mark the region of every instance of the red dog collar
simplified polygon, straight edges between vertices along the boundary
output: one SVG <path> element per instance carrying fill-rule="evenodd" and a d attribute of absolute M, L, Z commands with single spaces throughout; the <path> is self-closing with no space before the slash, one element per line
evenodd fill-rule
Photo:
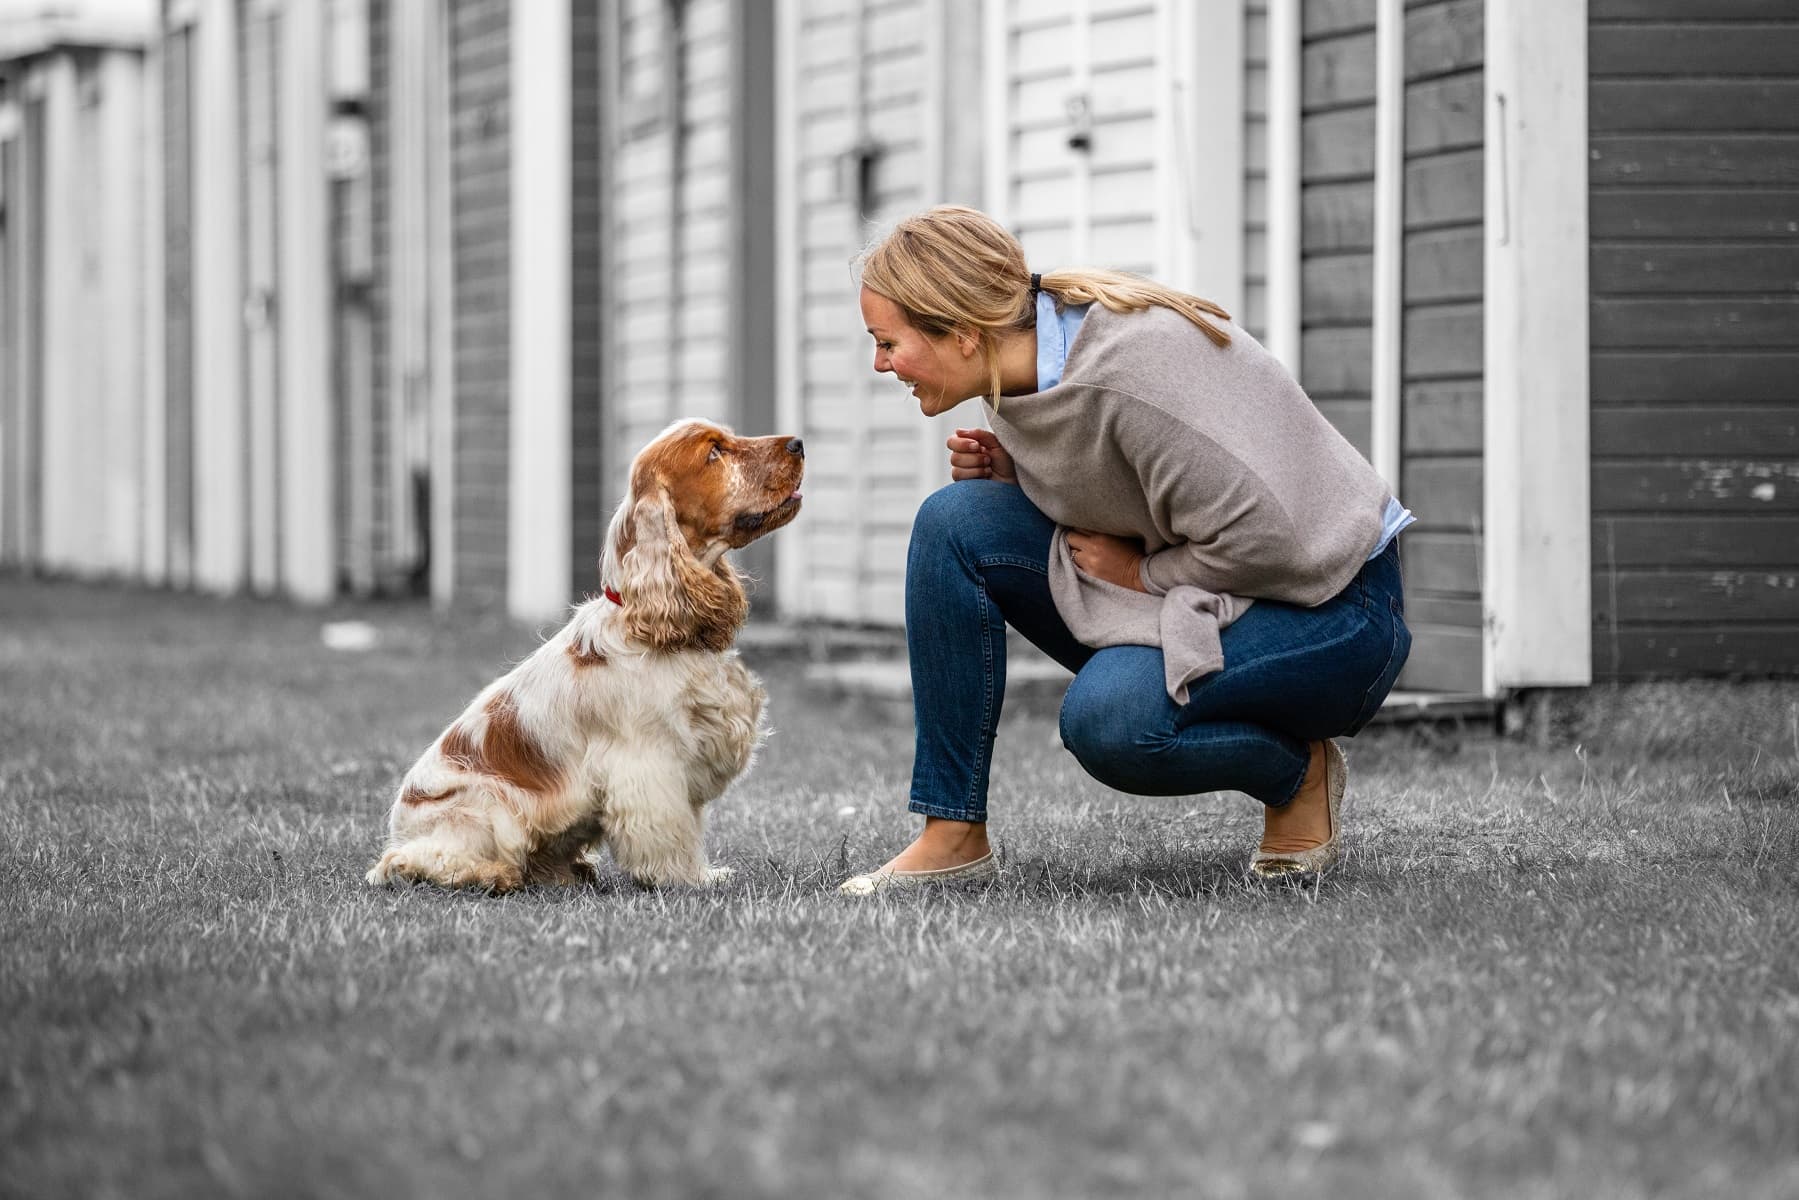
<path fill-rule="evenodd" d="M 622 599 L 619 593 L 609 586 L 603 588 L 603 594 L 605 598 L 617 605 L 622 606 Z"/>

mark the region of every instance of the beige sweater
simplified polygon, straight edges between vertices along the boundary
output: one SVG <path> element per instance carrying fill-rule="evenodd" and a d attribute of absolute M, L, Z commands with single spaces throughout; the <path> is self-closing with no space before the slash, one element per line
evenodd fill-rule
<path fill-rule="evenodd" d="M 1243 330 L 1231 324 L 1232 345 L 1218 348 L 1184 317 L 1163 307 L 1121 316 L 1094 304 L 1069 351 L 1062 382 L 1040 393 L 1005 397 L 987 411 L 994 433 L 1015 460 L 1020 485 L 1033 503 L 1057 524 L 1048 571 L 1054 603 L 1073 635 L 1088 646 L 1150 645 L 1164 650 L 1167 694 L 1185 704 L 1188 684 L 1224 666 L 1219 632 L 1259 597 L 1312 607 L 1346 588 L 1379 540 L 1389 488 L 1365 459 L 1323 418 L 1287 370 Z M 1086 576 L 1074 566 L 1065 539 L 1068 528 L 1142 539 L 1149 553 L 1141 572 L 1146 594 Z"/>

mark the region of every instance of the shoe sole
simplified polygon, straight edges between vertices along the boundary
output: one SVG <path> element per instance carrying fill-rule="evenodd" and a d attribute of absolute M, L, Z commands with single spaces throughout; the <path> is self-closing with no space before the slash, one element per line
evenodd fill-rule
<path fill-rule="evenodd" d="M 978 882 L 997 877 L 999 870 L 994 855 L 990 852 L 980 859 L 956 867 L 925 871 L 873 872 L 852 877 L 839 885 L 839 892 L 844 895 L 865 896 L 885 891 L 914 890 L 927 887 Z"/>
<path fill-rule="evenodd" d="M 1327 800 L 1331 833 L 1326 842 L 1315 848 L 1296 854 L 1272 855 L 1258 850 L 1253 852 L 1248 873 L 1262 880 L 1297 880 L 1322 874 L 1340 861 L 1342 842 L 1340 816 L 1341 802 L 1346 792 L 1347 776 L 1346 761 L 1335 741 L 1327 739 L 1325 753 L 1327 780 Z"/>

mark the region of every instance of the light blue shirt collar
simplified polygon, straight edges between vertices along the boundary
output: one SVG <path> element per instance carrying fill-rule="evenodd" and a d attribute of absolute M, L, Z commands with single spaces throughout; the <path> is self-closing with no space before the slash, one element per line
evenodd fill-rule
<path fill-rule="evenodd" d="M 1068 352 L 1087 312 L 1088 305 L 1068 305 L 1058 314 L 1054 297 L 1046 291 L 1039 291 L 1036 301 L 1037 367 L 1037 392 L 1045 391 L 1058 384 L 1062 379 Z"/>

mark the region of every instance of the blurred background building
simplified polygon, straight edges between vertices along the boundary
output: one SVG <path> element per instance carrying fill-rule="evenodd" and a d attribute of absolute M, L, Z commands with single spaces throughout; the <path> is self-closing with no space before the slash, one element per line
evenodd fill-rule
<path fill-rule="evenodd" d="M 984 206 L 1019 234 L 1038 269 L 1087 262 L 1139 270 L 1221 301 L 1297 373 L 1320 408 L 1385 474 L 1421 520 L 1402 543 L 1415 648 L 1402 686 L 1461 695 L 1650 675 L 1789 672 L 1799 669 L 1799 9 L 1774 0 L 0 0 L 0 559 L 13 568 L 313 601 L 383 592 L 543 618 L 594 586 L 600 538 L 632 451 L 676 415 L 807 438 L 809 505 L 800 523 L 751 551 L 763 608 L 794 620 L 897 625 L 910 514 L 948 476 L 942 440 L 958 418 L 923 420 L 898 386 L 872 375 L 850 260 L 889 221 L 939 201 Z"/>

